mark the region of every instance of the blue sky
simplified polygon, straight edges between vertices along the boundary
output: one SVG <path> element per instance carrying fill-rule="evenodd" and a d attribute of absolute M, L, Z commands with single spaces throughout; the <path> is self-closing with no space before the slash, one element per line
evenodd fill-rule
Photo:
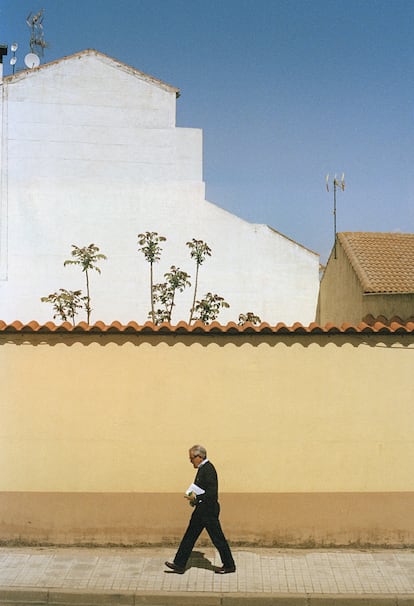
<path fill-rule="evenodd" d="M 43 0 L 0 0 L 0 43 L 19 42 L 17 69 L 24 67 L 23 58 L 29 50 L 30 31 L 25 22 L 28 14 L 44 8 L 44 33 L 49 46 L 42 61 L 47 62 L 91 47 L 182 89 L 177 105 L 177 125 L 204 129 L 204 176 L 208 200 L 251 222 L 267 224 L 321 255 L 321 261 L 325 263 L 333 244 L 333 196 L 325 190 L 325 175 L 345 172 L 346 190 L 337 194 L 337 231 L 414 231 L 413 133 L 414 129 L 414 0 Z M 8 56 L 4 66 L 6 74 L 11 73 Z"/>

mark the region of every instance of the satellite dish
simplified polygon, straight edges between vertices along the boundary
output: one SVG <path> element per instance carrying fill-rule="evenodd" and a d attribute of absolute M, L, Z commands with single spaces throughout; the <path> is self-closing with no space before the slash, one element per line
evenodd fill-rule
<path fill-rule="evenodd" d="M 29 53 L 25 56 L 24 61 L 26 66 L 31 69 L 40 65 L 40 58 L 34 53 Z"/>

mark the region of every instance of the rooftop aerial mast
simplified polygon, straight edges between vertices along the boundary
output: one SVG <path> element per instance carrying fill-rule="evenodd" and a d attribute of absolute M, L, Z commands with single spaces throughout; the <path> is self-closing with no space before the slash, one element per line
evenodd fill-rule
<path fill-rule="evenodd" d="M 44 49 L 48 46 L 44 38 L 43 27 L 44 13 L 44 9 L 42 9 L 33 16 L 31 12 L 26 19 L 26 22 L 31 31 L 30 43 L 30 48 L 31 52 L 37 54 L 40 58 L 44 53 Z"/>
<path fill-rule="evenodd" d="M 26 21 L 31 33 L 29 43 L 31 52 L 25 56 L 25 65 L 30 68 L 37 67 L 40 63 L 40 59 L 44 54 L 44 49 L 48 46 L 44 38 L 43 24 L 44 16 L 44 9 L 42 9 L 34 15 L 31 13 L 27 16 Z"/>
<path fill-rule="evenodd" d="M 336 218 L 336 191 L 339 187 L 343 192 L 345 189 L 345 176 L 343 172 L 340 179 L 338 179 L 336 173 L 333 179 L 333 206 L 334 228 L 334 258 L 337 259 L 336 250 L 336 237 L 337 233 Z M 326 177 L 326 188 L 329 193 L 329 173 Z"/>

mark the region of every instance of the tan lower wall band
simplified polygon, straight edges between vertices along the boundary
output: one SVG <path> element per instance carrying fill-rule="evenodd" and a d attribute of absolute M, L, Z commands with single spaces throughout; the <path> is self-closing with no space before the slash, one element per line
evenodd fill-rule
<path fill-rule="evenodd" d="M 401 546 L 414 544 L 414 492 L 390 493 L 267 493 L 263 494 L 231 493 L 221 495 L 221 519 L 224 531 L 231 543 L 238 544 L 310 546 L 364 544 Z M 144 544 L 175 543 L 180 539 L 192 512 L 180 494 L 164 493 L 71 493 L 1 492 L 0 497 L 0 540 L 5 541 L 16 541 L 58 544 Z"/>

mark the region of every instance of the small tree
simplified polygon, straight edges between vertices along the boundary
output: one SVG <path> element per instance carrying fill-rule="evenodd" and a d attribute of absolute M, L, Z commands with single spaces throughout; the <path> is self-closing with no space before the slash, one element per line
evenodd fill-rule
<path fill-rule="evenodd" d="M 162 283 L 153 285 L 153 294 L 154 310 L 149 312 L 148 316 L 150 320 L 152 320 L 154 324 L 159 324 L 163 322 L 168 322 L 169 320 L 168 304 L 169 298 L 168 289 L 166 283 Z M 160 303 L 162 307 L 156 307 L 156 303 Z"/>
<path fill-rule="evenodd" d="M 262 322 L 261 321 L 260 317 L 256 315 L 252 312 L 248 312 L 245 314 L 241 314 L 239 315 L 238 324 L 239 326 L 243 326 L 245 323 L 249 322 L 253 324 L 254 325 L 258 325 Z"/>
<path fill-rule="evenodd" d="M 172 311 L 175 304 L 175 296 L 177 291 L 183 292 L 187 286 L 191 286 L 190 278 L 189 274 L 172 265 L 170 271 L 164 274 L 166 281 L 165 283 L 154 285 L 154 298 L 155 302 L 160 301 L 163 305 L 165 310 L 161 311 L 161 321 L 166 321 L 171 322 Z M 160 314 L 160 309 L 156 313 Z"/>
<path fill-rule="evenodd" d="M 75 316 L 81 308 L 85 307 L 87 297 L 81 295 L 81 290 L 74 291 L 70 291 L 61 288 L 60 290 L 45 297 L 40 298 L 42 302 L 51 303 L 55 312 L 56 312 L 53 316 L 54 319 L 60 317 L 62 321 L 67 321 L 69 317 L 75 326 Z"/>
<path fill-rule="evenodd" d="M 160 242 L 166 241 L 165 237 L 160 235 L 156 232 L 148 232 L 138 234 L 138 243 L 140 247 L 139 249 L 144 255 L 146 259 L 150 264 L 150 285 L 151 307 L 151 317 L 153 322 L 156 323 L 156 316 L 154 304 L 154 292 L 153 269 L 153 264 L 161 259 L 160 258 L 162 249 L 160 246 Z"/>
<path fill-rule="evenodd" d="M 190 311 L 189 324 L 192 322 L 196 308 L 196 298 L 197 294 L 198 282 L 199 269 L 202 264 L 207 256 L 211 256 L 211 250 L 205 242 L 201 240 L 197 240 L 193 238 L 192 241 L 187 242 L 186 244 L 190 249 L 190 254 L 191 258 L 195 259 L 196 263 L 196 271 L 194 289 L 193 299 L 192 306 Z"/>
<path fill-rule="evenodd" d="M 224 299 L 224 298 L 216 294 L 209 292 L 204 297 L 201 301 L 196 301 L 194 308 L 194 312 L 195 314 L 194 319 L 195 321 L 199 320 L 208 325 L 210 322 L 215 320 L 220 312 L 221 308 L 229 308 L 230 306 Z"/>
<path fill-rule="evenodd" d="M 86 290 L 85 307 L 87 314 L 87 323 L 90 324 L 91 307 L 90 303 L 89 272 L 91 270 L 96 270 L 100 275 L 101 271 L 97 265 L 97 261 L 104 260 L 108 258 L 103 254 L 98 252 L 100 248 L 93 243 L 89 245 L 81 248 L 73 244 L 71 253 L 74 259 L 67 260 L 64 262 L 64 266 L 73 264 L 74 265 L 80 265 L 84 273 L 85 271 L 86 283 Z"/>

